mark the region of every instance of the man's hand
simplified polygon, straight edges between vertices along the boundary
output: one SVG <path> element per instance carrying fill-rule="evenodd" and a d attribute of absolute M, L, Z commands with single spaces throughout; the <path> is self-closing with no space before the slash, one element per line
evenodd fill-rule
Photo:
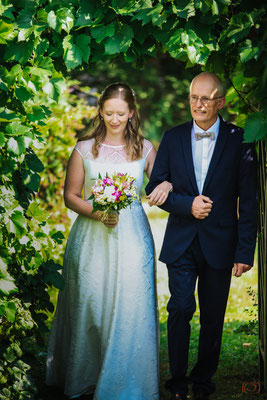
<path fill-rule="evenodd" d="M 205 219 L 209 214 L 212 208 L 212 205 L 213 201 L 208 197 L 202 195 L 198 195 L 200 196 L 195 197 L 193 202 L 191 211 L 193 216 L 198 219 Z"/>
<path fill-rule="evenodd" d="M 233 276 L 239 277 L 244 273 L 250 270 L 252 267 L 248 265 L 240 263 L 234 263 L 233 272 Z"/>

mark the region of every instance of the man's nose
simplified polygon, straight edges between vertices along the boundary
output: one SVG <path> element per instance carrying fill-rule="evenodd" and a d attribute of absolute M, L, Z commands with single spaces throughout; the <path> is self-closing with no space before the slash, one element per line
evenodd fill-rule
<path fill-rule="evenodd" d="M 199 98 L 198 96 L 197 101 L 196 103 L 197 107 L 201 107 L 202 105 L 202 101 L 200 96 Z"/>

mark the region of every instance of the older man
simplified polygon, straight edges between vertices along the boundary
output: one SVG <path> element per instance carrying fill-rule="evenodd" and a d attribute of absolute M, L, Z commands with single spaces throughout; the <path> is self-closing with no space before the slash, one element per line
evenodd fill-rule
<path fill-rule="evenodd" d="M 159 149 L 150 180 L 146 189 L 150 205 L 161 203 L 162 195 L 160 189 L 155 189 L 160 182 L 167 181 L 172 182 L 173 190 L 161 207 L 170 213 L 160 256 L 160 260 L 167 264 L 171 297 L 168 303 L 168 335 L 170 367 L 172 378 L 165 384 L 172 394 L 171 399 L 182 400 L 187 399 L 188 383 L 193 383 L 194 398 L 200 400 L 208 399 L 215 389 L 212 377 L 216 371 L 219 359 L 224 318 L 231 278 L 231 270 L 234 276 L 239 277 L 252 267 L 255 247 L 257 226 L 257 204 L 256 193 L 257 183 L 256 156 L 254 146 L 243 142 L 243 130 L 223 120 L 217 113 L 225 105 L 225 89 L 219 77 L 214 74 L 204 72 L 195 77 L 191 83 L 189 99 L 191 112 L 193 120 L 189 122 L 171 129 L 164 134 Z M 197 279 L 201 329 L 199 340 L 198 359 L 189 377 L 186 376 L 188 363 L 188 353 L 190 334 L 190 321 L 196 309 L 194 293 Z"/>

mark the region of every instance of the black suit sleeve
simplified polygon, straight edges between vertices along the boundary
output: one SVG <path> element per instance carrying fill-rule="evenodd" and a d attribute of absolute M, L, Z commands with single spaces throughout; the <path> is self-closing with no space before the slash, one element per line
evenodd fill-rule
<path fill-rule="evenodd" d="M 257 231 L 258 210 L 257 187 L 257 157 L 254 144 L 247 143 L 243 143 L 239 171 L 239 180 L 238 184 L 239 192 L 239 208 L 238 231 L 238 240 L 236 249 L 234 262 L 239 263 L 243 263 L 252 266 L 253 262 L 256 241 Z"/>
<path fill-rule="evenodd" d="M 168 132 L 165 132 L 161 141 L 156 158 L 151 175 L 149 182 L 145 189 L 147 194 L 149 194 L 153 191 L 155 187 L 161 183 L 166 180 L 172 183 L 172 177 L 170 169 L 169 160 L 169 149 L 172 145 L 169 142 Z M 169 194 L 167 199 L 163 205 L 159 207 L 172 214 L 188 217 L 192 217 L 191 209 L 194 196 L 185 196 L 175 192 L 175 186 L 174 191 Z"/>

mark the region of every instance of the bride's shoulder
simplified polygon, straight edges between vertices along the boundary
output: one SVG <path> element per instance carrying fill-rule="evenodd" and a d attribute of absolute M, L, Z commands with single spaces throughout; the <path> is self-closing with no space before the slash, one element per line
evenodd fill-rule
<path fill-rule="evenodd" d="M 83 158 L 88 158 L 92 153 L 92 146 L 94 142 L 94 139 L 84 139 L 86 140 L 80 139 L 76 144 L 74 148 L 82 157 Z"/>
<path fill-rule="evenodd" d="M 151 142 L 149 140 L 145 139 L 144 138 L 143 145 L 143 158 L 146 158 L 150 152 L 153 148 L 153 146 Z"/>

